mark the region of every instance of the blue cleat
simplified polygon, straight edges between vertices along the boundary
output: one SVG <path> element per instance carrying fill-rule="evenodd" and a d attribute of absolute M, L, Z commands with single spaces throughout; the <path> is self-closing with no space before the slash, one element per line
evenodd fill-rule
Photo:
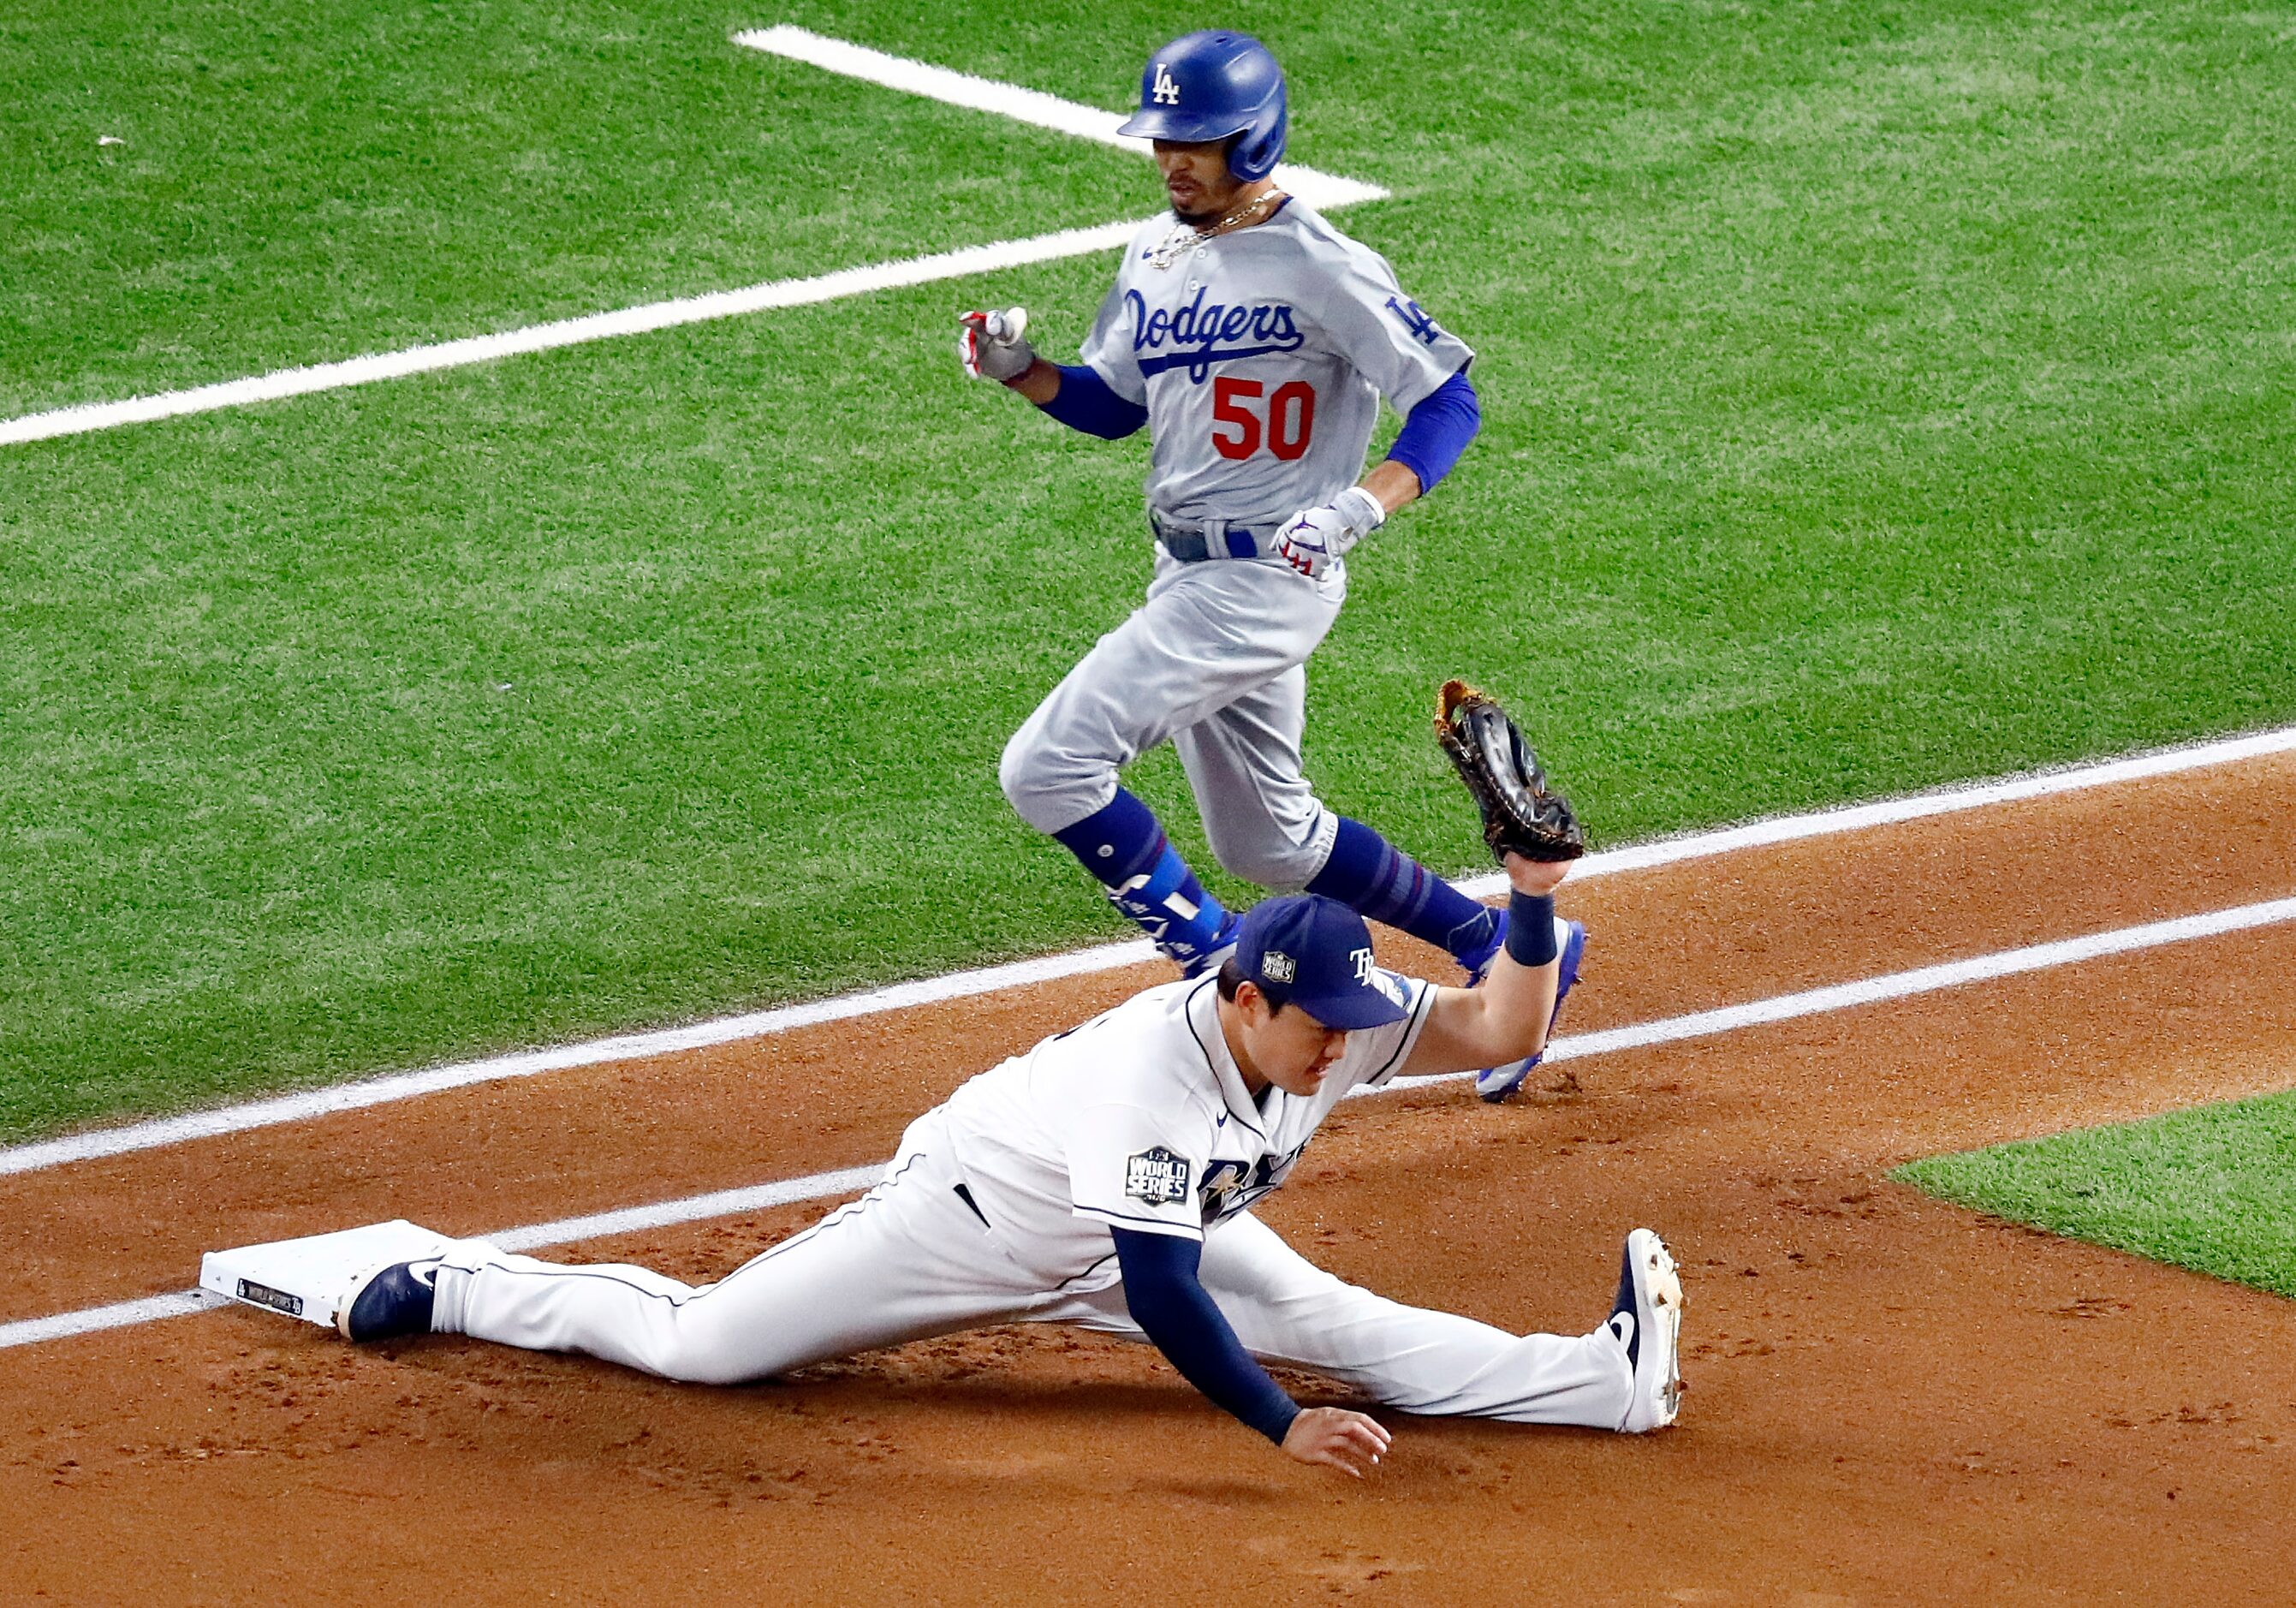
<path fill-rule="evenodd" d="M 1545 1055 L 1541 1054 L 1481 1071 L 1475 1075 L 1478 1096 L 1488 1103 L 1503 1103 L 1517 1090 Z M 1548 1031 L 1551 1035 L 1565 998 L 1576 981 L 1586 950 L 1587 932 L 1583 924 L 1574 920 L 1562 923 L 1565 930 L 1560 948 L 1557 997 Z M 1504 942 L 1505 923 L 1501 923 L 1499 939 Z M 1482 964 L 1487 972 L 1490 958 L 1487 956 Z"/>
<path fill-rule="evenodd" d="M 439 1259 L 435 1258 L 420 1261 L 391 1263 L 376 1269 L 359 1283 L 337 1315 L 337 1326 L 342 1336 L 356 1342 L 375 1341 L 431 1332 Z"/>
<path fill-rule="evenodd" d="M 1191 979 L 1216 973 L 1234 953 L 1241 926 L 1241 916 L 1234 912 L 1228 912 L 1210 943 L 1199 957 L 1183 965 L 1183 976 Z"/>

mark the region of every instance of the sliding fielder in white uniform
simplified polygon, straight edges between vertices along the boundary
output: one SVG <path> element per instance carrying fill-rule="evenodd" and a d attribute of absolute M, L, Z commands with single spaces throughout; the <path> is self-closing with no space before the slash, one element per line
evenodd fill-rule
<path fill-rule="evenodd" d="M 636 1266 L 565 1267 L 461 1241 L 443 1258 L 374 1269 L 342 1308 L 343 1333 L 360 1341 L 426 1331 L 591 1355 L 672 1379 L 722 1384 L 767 1377 L 856 1351 L 991 1324 L 1050 1321 L 1154 1342 L 1204 1393 L 1300 1459 L 1362 1473 L 1387 1446 L 1388 1430 L 1362 1413 L 1297 1407 L 1259 1365 L 1276 1361 L 1319 1371 L 1395 1409 L 1640 1432 L 1670 1423 L 1676 1412 L 1680 1290 L 1670 1258 L 1654 1233 L 1634 1231 L 1611 1317 L 1586 1335 L 1514 1334 L 1473 1319 L 1396 1303 L 1316 1269 L 1250 1210 L 1288 1176 L 1323 1119 L 1350 1089 L 1406 1076 L 1459 1071 L 1541 1048 L 1553 1009 L 1562 930 L 1550 896 L 1566 867 L 1510 857 L 1514 894 L 1507 942 L 1480 989 L 1442 989 L 1377 968 L 1361 917 L 1315 895 L 1266 900 L 1243 917 L 1238 948 L 1218 974 L 1160 985 L 978 1076 L 911 1126 L 877 1186 L 712 1284 L 692 1286 Z"/>

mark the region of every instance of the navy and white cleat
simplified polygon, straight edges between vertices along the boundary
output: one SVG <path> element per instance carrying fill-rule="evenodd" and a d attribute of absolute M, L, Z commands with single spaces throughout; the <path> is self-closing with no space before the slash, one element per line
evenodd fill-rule
<path fill-rule="evenodd" d="M 1577 980 L 1587 946 L 1587 930 L 1581 923 L 1556 918 L 1562 928 L 1556 1001 L 1548 1030 L 1551 1035 L 1565 998 Z M 1502 1103 L 1514 1094 L 1544 1057 L 1544 1050 L 1540 1054 L 1477 1072 L 1475 1087 L 1480 1097 L 1488 1103 Z M 1504 923 L 1499 935 L 1504 941 Z"/>
<path fill-rule="evenodd" d="M 1652 1230 L 1638 1227 L 1628 1235 L 1613 1313 L 1605 1325 L 1625 1347 L 1633 1375 L 1629 1404 L 1618 1429 L 1622 1432 L 1640 1433 L 1669 1426 L 1677 1420 L 1683 1387 L 1679 1374 L 1679 1341 L 1683 1294 L 1675 1261 L 1660 1237 Z"/>
<path fill-rule="evenodd" d="M 344 1337 L 354 1341 L 375 1341 L 431 1332 L 439 1259 L 433 1259 L 413 1262 L 396 1262 L 379 1268 L 361 1280 L 337 1314 L 337 1328 Z"/>

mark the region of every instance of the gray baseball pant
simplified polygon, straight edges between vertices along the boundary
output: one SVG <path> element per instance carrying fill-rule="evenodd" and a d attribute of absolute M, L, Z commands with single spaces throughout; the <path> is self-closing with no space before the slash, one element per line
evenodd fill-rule
<path fill-rule="evenodd" d="M 1021 818 L 1047 834 L 1074 825 L 1111 801 L 1119 769 L 1161 741 L 1172 740 L 1190 782 L 1213 854 L 1234 875 L 1276 890 L 1297 890 L 1318 874 L 1330 854 L 1339 825 L 1301 774 L 1307 660 L 1330 629 L 1346 596 L 1343 563 L 1320 582 L 1302 577 L 1279 560 L 1212 560 L 1181 565 L 1160 550 L 1145 603 L 1078 661 L 1008 742 L 999 767 L 1002 788 Z"/>

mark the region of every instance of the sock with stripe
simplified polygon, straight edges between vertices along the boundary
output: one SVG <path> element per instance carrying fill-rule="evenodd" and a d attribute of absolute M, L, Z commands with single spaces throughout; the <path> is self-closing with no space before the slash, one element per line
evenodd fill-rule
<path fill-rule="evenodd" d="M 1380 921 L 1448 951 L 1456 957 L 1467 958 L 1493 948 L 1500 912 L 1471 899 L 1388 841 L 1374 829 L 1341 816 L 1331 857 L 1306 890 L 1346 903 L 1368 919 Z"/>
<path fill-rule="evenodd" d="M 1111 902 L 1146 932 L 1160 951 L 1188 971 L 1198 969 L 1220 946 L 1232 917 L 1217 898 L 1209 894 L 1170 843 L 1150 808 L 1119 785 L 1111 803 L 1081 822 L 1053 833 L 1105 888 Z"/>

